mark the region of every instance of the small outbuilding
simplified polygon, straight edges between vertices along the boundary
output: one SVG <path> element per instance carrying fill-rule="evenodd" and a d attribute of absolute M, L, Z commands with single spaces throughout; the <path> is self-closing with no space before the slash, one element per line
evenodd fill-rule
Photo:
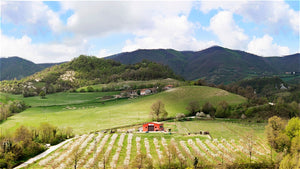
<path fill-rule="evenodd" d="M 164 131 L 163 123 L 157 122 L 150 122 L 143 125 L 143 130 L 144 132 L 151 131 Z"/>

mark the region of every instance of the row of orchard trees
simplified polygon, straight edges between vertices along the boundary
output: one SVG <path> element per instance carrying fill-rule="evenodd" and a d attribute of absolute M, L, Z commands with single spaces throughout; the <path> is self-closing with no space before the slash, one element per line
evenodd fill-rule
<path fill-rule="evenodd" d="M 274 149 L 280 155 L 277 155 L 277 159 L 274 159 L 278 162 L 281 161 L 280 164 L 280 168 L 283 169 L 287 169 L 300 168 L 300 121 L 299 117 L 295 117 L 291 119 L 287 122 L 279 117 L 275 116 L 274 116 L 268 120 L 268 124 L 266 127 L 266 129 L 268 141 L 271 147 L 271 151 Z"/>
<path fill-rule="evenodd" d="M 11 168 L 18 163 L 36 155 L 45 150 L 45 144 L 56 144 L 66 139 L 66 138 L 73 137 L 72 129 L 68 127 L 69 128 L 58 128 L 48 123 L 41 123 L 39 127 L 29 127 L 21 126 L 17 128 L 13 135 L 5 135 L 7 136 L 0 135 L 0 168 Z"/>

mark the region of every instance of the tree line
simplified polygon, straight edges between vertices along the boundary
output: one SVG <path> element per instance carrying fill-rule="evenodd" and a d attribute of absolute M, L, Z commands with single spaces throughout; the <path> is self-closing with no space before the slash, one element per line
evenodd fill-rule
<path fill-rule="evenodd" d="M 266 126 L 266 130 L 268 142 L 271 147 L 271 161 L 278 165 L 280 169 L 288 169 L 299 168 L 300 166 L 300 121 L 299 117 L 295 117 L 287 121 L 277 116 L 272 116 L 268 121 L 268 125 Z M 272 151 L 276 151 L 278 154 L 275 159 L 273 155 Z"/>
<path fill-rule="evenodd" d="M 11 101 L 13 100 L 6 101 L 9 99 L 5 99 L 3 103 L 0 104 L 0 122 L 5 120 L 9 117 L 15 113 L 19 113 L 23 111 L 28 107 L 25 103 L 24 101 L 15 100 Z"/>

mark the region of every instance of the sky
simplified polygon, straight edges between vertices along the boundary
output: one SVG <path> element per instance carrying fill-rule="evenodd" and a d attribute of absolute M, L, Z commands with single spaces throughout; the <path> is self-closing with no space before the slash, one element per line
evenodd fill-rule
<path fill-rule="evenodd" d="M 1 25 L 0 29 L 1 57 L 18 56 L 37 63 L 50 63 L 68 61 L 82 54 L 103 57 L 123 52 L 128 52 L 140 49 L 173 49 L 183 51 L 199 51 L 216 45 L 232 49 L 241 50 L 266 57 L 271 56 L 283 56 L 300 52 L 299 31 L 300 20 L 299 1 L 270 0 L 258 1 L 230 1 L 226 0 L 220 1 L 213 0 L 207 1 L 101 1 L 0 1 L 1 5 L 0 12 Z"/>

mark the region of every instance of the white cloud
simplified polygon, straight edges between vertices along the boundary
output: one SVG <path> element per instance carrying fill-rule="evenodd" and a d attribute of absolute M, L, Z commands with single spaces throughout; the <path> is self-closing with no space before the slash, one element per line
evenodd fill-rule
<path fill-rule="evenodd" d="M 187 15 L 192 7 L 192 2 L 162 2 L 147 2 L 129 1 L 125 2 L 119 1 L 95 1 L 87 3 L 85 2 L 76 2 L 61 2 L 63 9 L 66 10 L 70 9 L 75 13 L 70 17 L 68 18 L 67 25 L 67 29 L 77 34 L 88 36 L 94 36 L 105 35 L 109 33 L 126 31 L 128 32 L 135 31 L 141 29 L 147 29 L 152 27 L 153 21 L 153 17 L 156 17 L 158 15 L 167 17 L 176 15 L 180 14 Z"/>
<path fill-rule="evenodd" d="M 20 38 L 9 37 L 5 35 L 3 35 L 0 30 L 1 38 L 1 57 L 18 56 L 37 63 L 48 63 L 46 62 L 52 63 L 57 62 L 68 61 L 73 58 L 78 56 L 86 51 L 89 45 L 86 43 L 78 41 L 75 43 L 73 39 L 71 44 L 67 40 L 62 43 L 49 44 L 45 43 L 35 44 L 32 43 L 32 39 L 26 35 L 25 35 Z"/>
<path fill-rule="evenodd" d="M 258 38 L 254 37 L 252 41 L 248 44 L 248 52 L 253 53 L 258 55 L 267 56 L 279 56 L 288 55 L 290 52 L 288 47 L 278 45 L 275 43 L 273 43 L 273 38 L 267 34 L 262 37 L 263 38 Z"/>
<path fill-rule="evenodd" d="M 266 24 L 270 30 L 279 31 L 283 26 L 287 26 L 291 28 L 296 34 L 299 34 L 299 27 L 300 23 L 299 16 L 299 11 L 296 11 L 289 7 L 289 5 L 282 0 L 278 0 L 274 1 L 201 1 L 200 10 L 205 13 L 215 9 L 221 9 L 230 11 L 233 13 L 243 16 L 244 21 L 250 21 L 261 24 Z"/>
<path fill-rule="evenodd" d="M 109 56 L 113 54 L 113 52 L 112 54 L 109 50 L 105 49 L 101 49 L 98 54 L 97 57 L 101 58 Z"/>
<path fill-rule="evenodd" d="M 126 52 L 131 51 L 139 49 L 149 49 L 166 48 L 170 48 L 178 50 L 200 50 L 216 44 L 212 41 L 206 42 L 199 41 L 194 37 L 194 33 L 196 26 L 192 23 L 187 20 L 187 17 L 182 15 L 183 16 L 172 16 L 168 17 L 158 16 L 155 18 L 153 18 L 154 22 L 152 28 L 139 30 L 134 32 L 135 38 L 132 40 L 127 40 L 125 45 L 121 51 Z"/>
<path fill-rule="evenodd" d="M 33 2 L 28 1 L 24 2 L 10 1 L 6 1 L 1 3 L 2 12 L 1 14 L 1 18 L 3 23 L 12 23 L 16 25 L 21 25 L 27 27 L 33 33 L 44 30 L 43 26 L 44 27 L 48 27 L 55 32 L 59 32 L 63 27 L 63 26 L 58 14 L 54 12 L 46 5 L 42 2 L 35 1 Z"/>
<path fill-rule="evenodd" d="M 215 15 L 215 16 L 211 18 L 210 22 L 210 26 L 206 29 L 212 31 L 218 37 L 221 42 L 223 46 L 230 48 L 239 49 L 245 49 L 245 48 L 247 44 L 248 37 L 239 26 L 237 26 L 234 20 L 231 12 L 227 11 L 220 11 L 220 12 Z"/>

